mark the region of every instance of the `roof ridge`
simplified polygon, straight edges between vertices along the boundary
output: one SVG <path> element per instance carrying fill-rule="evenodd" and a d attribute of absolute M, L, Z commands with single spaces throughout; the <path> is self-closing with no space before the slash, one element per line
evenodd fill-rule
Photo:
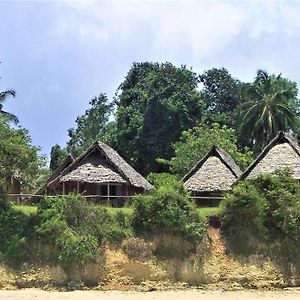
<path fill-rule="evenodd" d="M 300 148 L 297 141 L 296 141 L 292 135 L 286 132 L 282 131 L 278 131 L 276 135 L 264 148 L 256 158 L 241 175 L 238 179 L 238 181 L 246 178 L 250 173 L 257 165 L 260 161 L 264 159 L 264 158 L 271 149 L 276 145 L 280 143 L 280 141 L 284 141 L 284 140 L 293 148 L 296 153 L 300 156 Z"/>
<path fill-rule="evenodd" d="M 215 152 L 226 166 L 227 166 L 236 178 L 238 178 L 242 172 L 233 159 L 225 150 L 218 146 L 218 145 L 214 144 L 206 154 L 198 161 L 182 179 L 183 183 L 184 182 L 194 175 L 202 166 L 209 157 Z"/>

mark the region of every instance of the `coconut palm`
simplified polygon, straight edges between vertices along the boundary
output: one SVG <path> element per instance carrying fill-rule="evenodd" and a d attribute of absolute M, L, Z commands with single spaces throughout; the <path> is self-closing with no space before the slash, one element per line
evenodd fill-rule
<path fill-rule="evenodd" d="M 277 76 L 269 76 L 268 73 L 262 70 L 258 70 L 256 78 L 253 84 L 248 87 L 245 92 L 246 101 L 241 112 L 241 128 L 240 126 L 241 135 L 250 139 L 256 151 L 260 151 L 277 132 L 281 130 L 286 131 L 293 129 L 296 118 L 296 113 L 292 105 L 292 98 L 294 97 L 291 91 L 283 89 L 280 87 L 281 75 Z"/>
<path fill-rule="evenodd" d="M 0 121 L 3 120 L 8 122 L 12 122 L 16 124 L 18 124 L 18 118 L 14 115 L 8 112 L 3 110 L 3 107 L 4 103 L 9 96 L 15 97 L 15 91 L 11 90 L 7 90 L 7 91 L 0 92 Z"/>

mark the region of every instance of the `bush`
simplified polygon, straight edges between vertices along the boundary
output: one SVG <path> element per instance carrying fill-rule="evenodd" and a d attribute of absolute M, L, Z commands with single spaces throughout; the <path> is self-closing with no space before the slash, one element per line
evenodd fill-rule
<path fill-rule="evenodd" d="M 222 225 L 222 230 L 228 241 L 234 242 L 233 245 L 241 245 L 245 243 L 247 248 L 254 240 L 265 244 L 265 250 L 271 254 L 275 254 L 287 260 L 293 260 L 298 259 L 300 255 L 298 250 L 300 246 L 300 187 L 297 181 L 293 179 L 288 170 L 282 170 L 272 174 L 264 174 L 252 180 L 247 180 L 238 184 L 231 193 L 226 196 L 223 202 Z"/>
<path fill-rule="evenodd" d="M 14 209 L 12 205 L 3 197 L 0 197 L 0 204 L 1 207 L 0 212 L 0 251 L 4 260 L 8 263 L 15 265 L 19 264 L 25 260 L 29 257 L 27 241 L 28 231 L 31 217 L 26 215 L 20 211 Z"/>
<path fill-rule="evenodd" d="M 106 208 L 89 204 L 82 196 L 73 194 L 60 197 L 56 197 L 46 198 L 41 201 L 38 208 L 38 216 L 40 219 L 40 223 L 35 229 L 45 243 L 51 243 L 56 249 L 56 260 L 66 267 L 69 265 L 75 264 L 83 266 L 95 260 L 99 254 L 99 250 L 105 240 L 116 242 L 120 242 L 131 234 L 131 228 L 122 228 L 117 222 L 109 213 Z M 119 221 L 127 222 L 123 216 L 117 216 Z"/>
<path fill-rule="evenodd" d="M 98 249 L 98 245 L 97 240 L 94 236 L 90 235 L 86 235 L 82 236 L 77 233 L 70 230 L 66 230 L 62 236 L 61 245 L 61 250 L 58 257 L 59 261 L 66 267 L 69 267 L 70 265 L 77 264 L 83 266 L 94 259 L 97 253 Z"/>
<path fill-rule="evenodd" d="M 195 242 L 201 239 L 206 231 L 206 222 L 200 218 L 194 205 L 191 201 L 188 193 L 180 182 L 174 181 L 175 182 L 163 185 L 152 191 L 149 195 L 139 195 L 134 198 L 133 227 L 139 233 L 151 233 L 149 234 L 164 233 L 182 236 L 184 239 Z"/>
<path fill-rule="evenodd" d="M 226 195 L 221 205 L 221 220 L 222 226 L 221 228 L 222 232 L 227 238 L 230 247 L 233 252 L 243 252 L 245 253 L 253 250 L 253 240 L 265 241 L 267 238 L 267 230 L 265 226 L 265 221 L 268 204 L 267 200 L 260 194 L 252 183 L 248 181 L 243 181 L 233 188 L 232 192 Z"/>
<path fill-rule="evenodd" d="M 124 229 L 127 229 L 131 227 L 131 219 L 128 215 L 121 211 L 117 211 L 116 215 L 115 216 L 115 220 L 120 227 Z"/>
<path fill-rule="evenodd" d="M 178 185 L 178 180 L 176 176 L 169 173 L 155 173 L 151 172 L 147 177 L 147 180 L 155 187 L 157 188 L 161 186 L 170 185 Z"/>

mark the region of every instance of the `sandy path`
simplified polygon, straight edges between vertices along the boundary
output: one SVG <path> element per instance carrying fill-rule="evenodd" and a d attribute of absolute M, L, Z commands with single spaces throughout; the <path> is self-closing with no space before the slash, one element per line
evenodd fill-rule
<path fill-rule="evenodd" d="M 10 299 L 15 300 L 19 299 L 23 300 L 40 299 L 63 300 L 68 299 L 73 300 L 82 299 L 97 300 L 95 299 L 108 300 L 172 300 L 187 300 L 220 300 L 247 300 L 258 299 L 271 300 L 276 299 L 281 300 L 292 300 L 300 299 L 300 290 L 298 289 L 286 291 L 273 291 L 269 292 L 249 291 L 233 292 L 211 291 L 192 290 L 188 291 L 176 291 L 154 292 L 149 292 L 145 293 L 139 292 L 128 292 L 110 291 L 106 292 L 98 291 L 83 291 L 61 292 L 49 292 L 36 289 L 24 289 L 24 290 L 0 291 L 0 299 Z"/>

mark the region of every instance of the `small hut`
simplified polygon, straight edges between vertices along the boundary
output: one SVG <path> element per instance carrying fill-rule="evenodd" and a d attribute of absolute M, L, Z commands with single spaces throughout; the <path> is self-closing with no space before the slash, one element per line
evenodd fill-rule
<path fill-rule="evenodd" d="M 232 158 L 222 149 L 214 145 L 209 151 L 183 178 L 184 186 L 191 192 L 193 197 L 200 197 L 195 201 L 198 206 L 217 206 L 222 198 L 223 193 L 231 190 L 231 188 L 234 183 L 241 174 L 241 171 Z"/>
<path fill-rule="evenodd" d="M 107 145 L 101 142 L 95 142 L 80 156 L 74 161 L 54 175 L 44 189 L 49 194 L 68 194 L 74 192 L 89 196 L 97 202 L 109 201 L 118 205 L 124 202 L 124 196 L 130 196 L 136 193 L 142 193 L 152 189 L 152 185 L 126 162 L 117 152 Z"/>
<path fill-rule="evenodd" d="M 246 170 L 241 176 L 240 179 L 250 178 L 254 178 L 261 174 L 266 173 L 272 173 L 277 170 L 287 168 L 292 172 L 292 175 L 295 179 L 300 180 L 300 148 L 297 142 L 288 134 L 283 132 L 279 132 L 275 138 L 265 147 L 261 153 L 257 158 Z"/>

